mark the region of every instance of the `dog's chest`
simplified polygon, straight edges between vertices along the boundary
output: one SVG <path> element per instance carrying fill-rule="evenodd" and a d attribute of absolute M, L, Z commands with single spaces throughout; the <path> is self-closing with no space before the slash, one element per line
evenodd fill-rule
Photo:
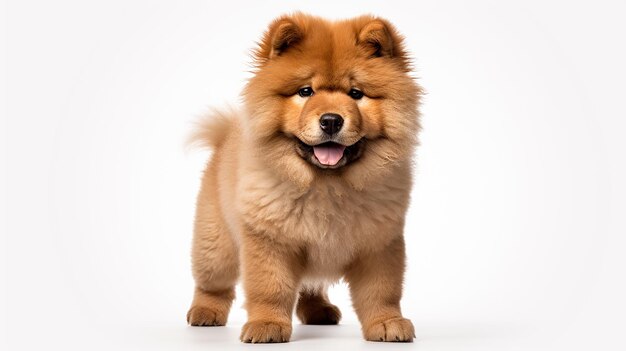
<path fill-rule="evenodd" d="M 246 192 L 247 212 L 244 216 L 250 225 L 262 229 L 279 240 L 289 244 L 294 243 L 306 248 L 308 273 L 313 276 L 329 276 L 341 271 L 354 257 L 360 251 L 385 244 L 398 228 L 398 223 L 402 223 L 408 195 L 405 189 L 386 187 L 371 188 L 366 191 L 358 191 L 333 183 L 317 184 L 306 190 L 296 188 L 287 183 L 270 183 L 265 184 L 256 183 L 254 188 L 249 188 Z"/>

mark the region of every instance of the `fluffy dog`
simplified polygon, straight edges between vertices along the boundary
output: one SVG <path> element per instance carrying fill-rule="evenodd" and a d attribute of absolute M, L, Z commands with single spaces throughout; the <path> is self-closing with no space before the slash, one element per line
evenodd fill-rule
<path fill-rule="evenodd" d="M 234 296 L 235 286 L 241 274 L 246 298 L 248 320 L 241 332 L 242 342 L 264 343 L 290 341 L 293 310 L 304 324 L 337 324 L 341 317 L 340 310 L 327 299 L 327 285 L 343 278 L 349 285 L 354 308 L 360 321 L 365 339 L 373 341 L 413 341 L 414 331 L 412 323 L 401 315 L 400 304 L 405 266 L 404 223 L 412 182 L 412 157 L 419 129 L 418 106 L 422 90 L 410 75 L 411 67 L 401 36 L 387 20 L 371 16 L 333 22 L 300 13 L 277 18 L 269 27 L 254 54 L 256 70 L 243 91 L 245 106 L 241 111 L 217 112 L 199 125 L 194 138 L 214 150 L 205 172 L 198 198 L 192 254 L 193 275 L 196 283 L 194 298 L 187 316 L 189 324 L 196 326 L 225 325 Z"/>

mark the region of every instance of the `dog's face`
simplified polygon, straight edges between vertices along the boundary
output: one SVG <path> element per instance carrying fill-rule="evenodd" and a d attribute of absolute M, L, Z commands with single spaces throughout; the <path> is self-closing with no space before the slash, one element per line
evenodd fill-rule
<path fill-rule="evenodd" d="M 277 19 L 271 24 L 255 54 L 258 69 L 246 88 L 244 94 L 251 121 L 251 136 L 258 140 L 261 157 L 266 157 L 267 164 L 275 166 L 290 178 L 306 183 L 316 176 L 339 175 L 347 178 L 356 186 L 363 186 L 366 179 L 383 174 L 397 162 L 406 161 L 412 151 L 418 129 L 417 108 L 420 90 L 408 73 L 410 69 L 401 38 L 390 24 L 384 20 L 368 16 L 340 22 L 329 22 L 316 17 L 297 14 Z"/>

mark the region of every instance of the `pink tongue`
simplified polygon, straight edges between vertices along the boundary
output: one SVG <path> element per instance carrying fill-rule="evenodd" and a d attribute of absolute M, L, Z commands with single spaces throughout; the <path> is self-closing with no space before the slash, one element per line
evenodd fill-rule
<path fill-rule="evenodd" d="M 330 144 L 326 144 L 314 146 L 313 149 L 315 156 L 321 164 L 326 165 L 333 166 L 337 164 L 342 157 L 345 149 L 345 146 L 338 144 L 332 143 Z"/>

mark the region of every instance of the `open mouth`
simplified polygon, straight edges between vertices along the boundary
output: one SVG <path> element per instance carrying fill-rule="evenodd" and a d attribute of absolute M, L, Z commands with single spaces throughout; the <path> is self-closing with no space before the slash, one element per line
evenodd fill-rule
<path fill-rule="evenodd" d="M 298 144 L 296 150 L 301 157 L 310 163 L 320 168 L 327 169 L 336 169 L 346 165 L 358 159 L 362 153 L 363 145 L 363 138 L 354 144 L 347 146 L 334 142 L 327 142 L 315 145 L 309 145 L 296 138 L 298 140 Z"/>
<path fill-rule="evenodd" d="M 314 155 L 317 159 L 322 165 L 331 166 L 336 166 L 343 157 L 346 146 L 332 142 L 328 142 L 322 144 L 313 146 L 313 151 Z"/>

